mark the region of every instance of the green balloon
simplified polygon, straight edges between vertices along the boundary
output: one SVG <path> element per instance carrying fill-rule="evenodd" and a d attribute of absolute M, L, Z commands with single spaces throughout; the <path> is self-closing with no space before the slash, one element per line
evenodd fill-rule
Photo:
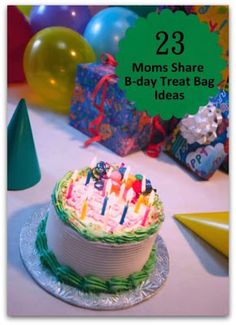
<path fill-rule="evenodd" d="M 28 18 L 29 17 L 33 6 L 31 5 L 18 5 L 17 7 L 22 14 L 26 17 Z"/>
<path fill-rule="evenodd" d="M 78 33 L 68 28 L 62 27 L 49 27 L 40 31 L 31 39 L 26 48 L 24 55 L 24 70 L 27 81 L 30 87 L 39 95 L 44 99 L 45 104 L 48 108 L 52 107 L 56 111 L 63 113 L 68 113 L 73 92 L 77 65 L 83 63 L 89 63 L 94 62 L 96 58 L 93 50 L 83 37 Z"/>
<path fill-rule="evenodd" d="M 122 6 L 134 12 L 139 16 L 141 17 L 145 17 L 151 12 L 155 12 L 157 7 L 155 6 L 141 6 L 143 5 L 138 6 L 134 6 L 130 5 L 131 6 Z"/>

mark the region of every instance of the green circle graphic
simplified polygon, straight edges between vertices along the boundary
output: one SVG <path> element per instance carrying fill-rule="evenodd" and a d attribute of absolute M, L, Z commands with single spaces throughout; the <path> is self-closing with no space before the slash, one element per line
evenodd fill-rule
<path fill-rule="evenodd" d="M 222 56 L 222 50 L 218 43 L 218 34 L 210 32 L 207 23 L 201 23 L 196 15 L 187 15 L 181 11 L 177 11 L 174 13 L 167 9 L 162 11 L 160 14 L 154 13 L 150 13 L 147 18 L 139 18 L 134 27 L 128 29 L 125 36 L 119 43 L 119 51 L 116 57 L 118 64 L 116 68 L 116 73 L 119 78 L 119 87 L 125 91 L 127 99 L 135 103 L 137 110 L 145 111 L 151 116 L 159 115 L 164 119 L 169 119 L 173 116 L 180 118 L 187 114 L 195 114 L 200 106 L 207 104 L 209 96 L 214 96 L 217 91 L 217 85 L 222 80 L 221 72 L 226 64 Z"/>

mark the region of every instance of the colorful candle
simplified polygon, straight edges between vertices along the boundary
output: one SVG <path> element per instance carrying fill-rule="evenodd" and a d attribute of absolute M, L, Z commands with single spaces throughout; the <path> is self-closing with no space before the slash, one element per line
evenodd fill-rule
<path fill-rule="evenodd" d="M 141 224 L 143 226 L 145 226 L 146 222 L 147 221 L 150 210 L 150 207 L 147 207 Z"/>
<path fill-rule="evenodd" d="M 86 198 L 83 203 L 82 210 L 81 211 L 80 220 L 84 220 L 86 216 L 88 203 L 87 200 L 87 198 Z"/>
<path fill-rule="evenodd" d="M 73 187 L 73 183 L 74 182 L 70 181 L 70 184 L 69 184 L 66 196 L 66 199 L 70 199 L 72 194 Z"/>
<path fill-rule="evenodd" d="M 140 209 L 142 202 L 143 204 L 144 198 L 142 194 L 140 194 L 135 206 L 134 211 L 136 213 L 138 213 Z"/>
<path fill-rule="evenodd" d="M 106 175 L 108 179 L 109 178 L 110 178 L 112 173 L 113 169 L 114 168 L 110 167 Z"/>
<path fill-rule="evenodd" d="M 92 174 L 91 168 L 90 170 L 89 168 L 87 175 L 85 185 L 86 186 L 89 184 Z"/>
<path fill-rule="evenodd" d="M 121 217 L 120 222 L 121 225 L 124 224 L 125 218 L 128 210 L 129 204 L 132 199 L 134 195 L 134 192 L 132 188 L 131 187 L 127 193 L 126 199 L 126 203 L 127 202 L 125 206 Z"/>
<path fill-rule="evenodd" d="M 130 172 L 130 167 L 127 167 L 124 174 L 123 179 L 124 182 L 127 180 Z"/>
<path fill-rule="evenodd" d="M 103 203 L 101 214 L 102 215 L 104 216 L 106 211 L 107 204 L 108 200 L 108 198 L 109 197 L 105 196 Z"/>
<path fill-rule="evenodd" d="M 123 183 L 120 188 L 119 196 L 119 200 L 120 198 L 122 200 L 124 193 L 126 185 Z"/>
<path fill-rule="evenodd" d="M 142 193 L 146 191 L 146 178 L 144 175 L 142 179 L 141 191 Z"/>
<path fill-rule="evenodd" d="M 145 212 L 141 225 L 144 226 L 145 226 L 147 220 L 151 209 L 151 207 L 153 203 L 155 197 L 155 193 L 153 190 L 150 194 L 148 202 L 148 205 Z"/>
<path fill-rule="evenodd" d="M 92 174 L 92 170 L 96 165 L 97 159 L 98 158 L 94 157 L 90 164 L 89 168 L 90 168 L 88 171 L 85 183 L 85 187 L 86 186 L 89 184 Z"/>
<path fill-rule="evenodd" d="M 155 191 L 152 191 L 150 194 L 148 204 L 150 206 L 153 204 L 155 196 Z"/>
<path fill-rule="evenodd" d="M 112 183 L 111 179 L 109 179 L 106 184 L 106 196 L 104 197 L 102 209 L 101 214 L 102 215 L 104 216 L 106 211 L 107 204 L 109 197 L 110 191 L 111 193 Z"/>

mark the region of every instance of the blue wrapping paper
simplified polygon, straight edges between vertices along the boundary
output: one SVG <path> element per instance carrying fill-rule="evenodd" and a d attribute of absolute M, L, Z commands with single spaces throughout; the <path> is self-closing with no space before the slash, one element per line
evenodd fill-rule
<path fill-rule="evenodd" d="M 108 85 L 104 107 L 104 116 L 99 127 L 99 133 L 101 137 L 100 143 L 121 156 L 125 156 L 131 153 L 145 148 L 150 141 L 152 130 L 152 119 L 144 112 L 137 111 L 132 103 L 126 100 L 124 92 L 117 86 L 117 78 L 113 78 L 108 81 Z M 102 77 L 106 75 L 114 74 L 114 67 L 102 64 L 94 63 L 90 64 L 81 64 L 77 66 L 77 70 L 74 93 L 70 110 L 69 119 L 69 124 L 90 137 L 93 136 L 88 128 L 90 124 L 99 114 L 92 99 L 92 95 L 97 84 Z M 102 90 L 100 89 L 96 97 L 96 103 L 100 103 Z"/>
<path fill-rule="evenodd" d="M 166 151 L 178 161 L 184 165 L 201 178 L 206 180 L 209 179 L 227 158 L 228 154 L 228 129 L 229 121 L 228 117 L 229 113 L 229 99 L 228 92 L 220 89 L 216 96 L 209 99 L 209 103 L 212 103 L 219 111 L 222 117 L 222 121 L 217 128 L 216 132 L 217 136 L 211 143 L 199 144 L 198 142 L 190 143 L 188 141 L 181 132 L 179 124 L 178 125 L 169 138 L 166 145 Z"/>

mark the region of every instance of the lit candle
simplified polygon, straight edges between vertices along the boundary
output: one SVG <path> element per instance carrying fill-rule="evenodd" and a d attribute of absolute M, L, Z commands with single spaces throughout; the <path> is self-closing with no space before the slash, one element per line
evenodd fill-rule
<path fill-rule="evenodd" d="M 127 167 L 124 174 L 123 179 L 124 183 L 126 181 L 129 175 L 130 171 L 130 167 Z"/>
<path fill-rule="evenodd" d="M 141 194 L 140 194 L 136 204 L 135 207 L 134 212 L 137 213 L 139 212 L 141 205 L 144 201 L 144 196 Z M 143 175 L 141 187 L 141 191 L 142 193 L 146 191 L 146 177 L 144 176 Z"/>
<path fill-rule="evenodd" d="M 87 208 L 88 205 L 87 198 L 86 198 L 83 203 L 82 210 L 81 211 L 80 220 L 84 220 L 86 216 Z"/>
<path fill-rule="evenodd" d="M 83 203 L 81 211 L 80 219 L 83 220 L 85 219 L 87 211 L 88 203 L 88 199 L 90 199 L 91 195 L 92 188 L 90 187 L 91 188 L 86 188 L 87 192 L 86 190 L 86 197 Z"/>
<path fill-rule="evenodd" d="M 153 203 L 155 198 L 155 191 L 152 191 L 150 194 L 148 202 L 148 204 L 150 207 Z"/>
<path fill-rule="evenodd" d="M 106 175 L 108 179 L 109 178 L 110 178 L 112 173 L 113 169 L 114 168 L 110 167 Z"/>
<path fill-rule="evenodd" d="M 126 199 L 126 203 L 127 202 L 125 206 L 121 217 L 120 222 L 121 225 L 124 224 L 125 218 L 128 210 L 129 204 L 132 199 L 134 195 L 134 192 L 132 188 L 130 188 L 127 193 Z"/>
<path fill-rule="evenodd" d="M 144 200 L 143 201 L 144 198 L 142 194 L 140 194 L 135 206 L 134 212 L 137 213 L 139 212 L 141 205 L 142 204 Z"/>
<path fill-rule="evenodd" d="M 144 175 L 142 179 L 141 191 L 142 193 L 146 191 L 146 178 Z"/>
<path fill-rule="evenodd" d="M 147 220 L 150 210 L 150 207 L 147 207 L 141 224 L 143 226 L 145 226 L 145 224 Z"/>
<path fill-rule="evenodd" d="M 122 200 L 124 193 L 126 185 L 123 183 L 120 188 L 119 196 L 119 200 L 120 198 Z"/>
<path fill-rule="evenodd" d="M 92 170 L 96 165 L 97 159 L 98 158 L 94 157 L 90 164 L 86 179 L 85 185 L 88 185 L 90 181 L 92 174 Z"/>
<path fill-rule="evenodd" d="M 101 214 L 102 215 L 104 216 L 106 211 L 107 204 L 109 197 L 109 195 L 111 191 L 112 186 L 112 182 L 110 178 L 107 182 L 106 187 L 106 196 L 104 197 L 102 209 Z"/>
<path fill-rule="evenodd" d="M 72 180 L 70 180 L 70 184 L 69 184 L 66 196 L 66 199 L 70 199 L 71 197 L 72 192 L 73 188 L 73 184 Z"/>
<path fill-rule="evenodd" d="M 144 226 L 145 226 L 147 220 L 151 209 L 151 207 L 153 203 L 155 197 L 155 193 L 156 192 L 152 191 L 149 197 L 148 204 L 148 205 L 145 212 L 141 225 Z"/>

